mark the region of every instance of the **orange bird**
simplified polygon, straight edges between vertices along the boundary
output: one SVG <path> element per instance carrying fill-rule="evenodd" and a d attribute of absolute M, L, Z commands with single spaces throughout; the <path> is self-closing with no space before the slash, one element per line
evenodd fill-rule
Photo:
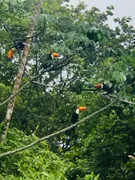
<path fill-rule="evenodd" d="M 14 53 L 13 49 L 10 49 L 8 52 L 8 57 L 11 61 L 13 58 Z"/>

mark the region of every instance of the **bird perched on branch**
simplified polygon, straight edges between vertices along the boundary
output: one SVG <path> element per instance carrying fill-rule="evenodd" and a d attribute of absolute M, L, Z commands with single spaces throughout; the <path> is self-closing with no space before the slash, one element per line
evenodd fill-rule
<path fill-rule="evenodd" d="M 79 113 L 82 111 L 88 110 L 87 109 L 87 107 L 83 106 L 80 107 L 79 106 L 73 114 L 72 113 L 71 123 L 73 123 L 73 124 L 77 122 L 79 117 Z"/>
<path fill-rule="evenodd" d="M 19 51 L 21 50 L 22 51 L 27 44 L 28 43 L 24 43 L 20 42 L 17 44 L 8 51 L 8 57 L 11 61 L 13 58 L 14 54 L 16 50 L 20 50 Z"/>
<path fill-rule="evenodd" d="M 53 67 L 54 65 L 54 63 L 59 63 L 59 61 L 55 61 L 56 60 L 63 60 L 64 58 L 64 56 L 56 52 L 52 52 L 48 55 L 47 60 L 48 61 L 44 61 L 41 66 L 41 68 L 47 69 L 49 67 Z M 54 61 L 52 61 L 53 59 Z"/>
<path fill-rule="evenodd" d="M 98 89 L 102 89 L 108 93 L 106 94 L 110 94 L 114 91 L 113 87 L 114 88 L 115 83 L 110 87 L 107 85 L 103 83 L 100 83 L 96 85 L 95 88 Z"/>
<path fill-rule="evenodd" d="M 64 56 L 56 52 L 51 52 L 48 57 L 48 59 L 59 59 L 59 60 L 64 58 Z"/>
<path fill-rule="evenodd" d="M 79 107 L 74 111 L 74 113 L 72 115 L 71 119 L 71 123 L 74 124 L 78 121 L 79 115 L 80 112 L 83 111 L 87 110 L 87 107 L 83 106 Z M 76 130 L 75 132 L 76 128 L 77 127 L 73 127 L 73 128 L 69 130 L 66 134 L 72 138 L 70 139 L 76 139 L 77 137 Z"/>
<path fill-rule="evenodd" d="M 73 146 L 76 142 L 77 138 L 77 132 L 75 131 L 76 129 L 76 127 L 73 127 L 67 131 L 66 134 L 68 137 L 66 143 L 68 147 L 69 145 L 69 148 Z M 80 112 L 83 111 L 87 110 L 87 107 L 83 106 L 79 107 L 73 112 L 71 119 L 71 123 L 74 124 L 78 121 L 79 115 Z M 75 141 L 72 141 L 73 140 Z"/>

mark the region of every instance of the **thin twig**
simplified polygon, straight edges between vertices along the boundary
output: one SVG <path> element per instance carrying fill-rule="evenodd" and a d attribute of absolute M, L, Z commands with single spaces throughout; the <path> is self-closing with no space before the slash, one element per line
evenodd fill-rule
<path fill-rule="evenodd" d="M 32 143 L 17 149 L 13 150 L 0 154 L 0 158 L 11 155 L 15 154 L 19 152 L 21 152 L 32 147 L 37 144 L 45 140 L 58 135 L 67 131 L 75 127 L 79 124 L 82 124 L 83 123 L 92 117 L 109 108 L 114 102 L 113 100 L 113 102 L 104 107 L 88 116 L 77 122 L 67 127 L 62 129 L 62 130 L 57 131 L 49 135 L 43 137 Z"/>
<path fill-rule="evenodd" d="M 43 86 L 49 87 L 59 90 L 72 92 L 72 90 L 70 89 L 66 89 L 55 87 L 50 85 L 46 85 L 46 84 L 35 81 L 33 81 L 33 83 Z M 89 91 L 87 92 L 92 91 L 96 91 L 96 89 L 81 89 L 81 91 Z M 74 92 L 76 92 L 75 90 Z M 76 88 L 76 90 L 77 90 L 77 89 Z"/>
<path fill-rule="evenodd" d="M 115 98 L 117 100 L 128 104 L 135 105 L 135 103 L 131 101 L 129 101 L 122 99 L 118 98 L 117 96 L 109 95 L 109 97 Z"/>

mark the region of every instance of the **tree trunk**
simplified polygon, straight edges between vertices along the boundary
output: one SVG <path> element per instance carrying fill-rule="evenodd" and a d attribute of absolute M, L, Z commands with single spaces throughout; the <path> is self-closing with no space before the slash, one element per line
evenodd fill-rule
<path fill-rule="evenodd" d="M 31 20 L 30 29 L 29 29 L 26 42 L 28 45 L 25 46 L 23 52 L 20 57 L 19 60 L 19 64 L 18 71 L 16 77 L 16 78 L 12 92 L 12 96 L 13 95 L 19 90 L 21 83 L 22 77 L 24 72 L 25 66 L 27 59 L 28 53 L 29 55 L 30 44 L 31 38 L 28 38 L 33 36 L 35 27 L 37 20 L 37 15 L 39 14 L 42 3 L 42 0 L 37 0 L 37 4 L 36 4 L 33 12 L 33 16 Z M 10 123 L 14 109 L 16 100 L 16 96 L 15 96 L 9 101 L 5 118 L 3 124 L 3 128 L 0 135 L 0 142 L 3 142 L 6 137 L 7 133 Z"/>

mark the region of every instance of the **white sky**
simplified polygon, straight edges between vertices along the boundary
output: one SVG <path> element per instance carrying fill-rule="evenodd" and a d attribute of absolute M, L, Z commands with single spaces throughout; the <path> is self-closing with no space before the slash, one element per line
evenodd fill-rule
<path fill-rule="evenodd" d="M 114 17 L 119 17 L 128 16 L 126 17 L 130 16 L 132 19 L 131 24 L 135 26 L 135 0 L 83 0 L 83 3 L 84 1 L 87 6 L 88 4 L 88 9 L 89 9 L 94 6 L 95 6 L 101 10 L 102 11 L 100 12 L 105 11 L 106 7 L 110 5 L 113 5 L 115 9 L 114 8 L 113 14 L 114 12 Z M 70 0 L 70 4 L 75 5 L 77 5 L 79 2 L 79 0 Z M 110 26 L 114 26 L 112 21 L 110 18 L 109 22 Z"/>

